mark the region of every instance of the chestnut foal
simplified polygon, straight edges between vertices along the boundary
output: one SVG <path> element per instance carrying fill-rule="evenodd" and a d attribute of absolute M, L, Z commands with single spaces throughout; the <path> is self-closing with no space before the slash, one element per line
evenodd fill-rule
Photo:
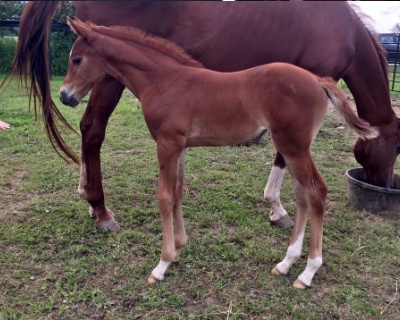
<path fill-rule="evenodd" d="M 276 149 L 283 157 L 294 182 L 297 204 L 295 223 L 286 256 L 271 272 L 276 275 L 286 274 L 295 261 L 300 257 L 308 214 L 311 214 L 311 232 L 308 264 L 293 285 L 298 288 L 305 288 L 311 285 L 312 278 L 322 263 L 322 243 L 323 217 L 327 188 L 311 157 L 310 147 L 323 121 L 329 99 L 348 125 L 363 139 L 375 138 L 377 132 L 353 112 L 343 94 L 330 79 L 322 79 L 299 67 L 282 63 L 273 63 L 238 72 L 222 73 L 204 69 L 201 64 L 193 60 L 179 47 L 160 38 L 149 36 L 136 29 L 127 27 L 102 27 L 77 21 L 68 20 L 68 24 L 79 37 L 75 43 L 70 56 L 67 75 L 60 90 L 60 99 L 65 105 L 76 106 L 94 85 L 109 75 L 115 78 L 130 90 L 140 100 L 145 120 L 151 134 L 157 145 L 157 154 L 159 165 L 159 177 L 158 200 L 163 232 L 161 260 L 148 279 L 151 284 L 162 279 L 171 262 L 177 260 L 187 241 L 183 220 L 182 207 L 184 159 L 185 151 L 187 147 L 234 145 L 248 141 L 260 136 L 268 130 Z M 87 197 L 85 164 L 82 163 L 79 191 L 81 196 L 90 202 Z M 116 223 L 110 210 L 105 220 L 97 221 L 97 225 L 112 230 Z"/>

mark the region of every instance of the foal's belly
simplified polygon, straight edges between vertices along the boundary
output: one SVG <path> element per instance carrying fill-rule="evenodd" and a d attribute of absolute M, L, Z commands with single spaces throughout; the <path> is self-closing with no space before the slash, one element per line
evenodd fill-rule
<path fill-rule="evenodd" d="M 186 144 L 187 147 L 205 146 L 229 146 L 244 143 L 255 139 L 259 139 L 267 130 L 266 126 L 254 123 L 250 124 L 245 122 L 240 124 L 234 123 L 230 124 L 223 120 L 221 124 L 217 126 L 210 124 L 204 126 L 192 128 Z"/>

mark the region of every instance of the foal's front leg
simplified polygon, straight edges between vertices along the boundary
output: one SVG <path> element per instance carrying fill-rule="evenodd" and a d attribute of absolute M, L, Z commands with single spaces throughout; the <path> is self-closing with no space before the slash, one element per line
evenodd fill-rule
<path fill-rule="evenodd" d="M 157 152 L 159 164 L 159 175 L 158 198 L 159 207 L 162 223 L 162 249 L 160 262 L 152 272 L 148 279 L 148 283 L 154 283 L 158 280 L 163 280 L 165 273 L 172 261 L 177 260 L 182 249 L 186 242 L 186 235 L 184 230 L 181 205 L 183 191 L 180 192 L 176 190 L 183 190 L 183 186 L 179 186 L 179 182 L 183 184 L 183 175 L 178 179 L 178 172 L 182 171 L 183 167 L 179 168 L 180 159 L 182 159 L 183 147 L 178 145 L 175 141 L 167 141 L 158 139 L 157 144 Z M 177 235 L 174 234 L 174 217 L 177 230 Z"/>
<path fill-rule="evenodd" d="M 175 245 L 176 255 L 173 261 L 178 261 L 182 250 L 186 246 L 187 240 L 186 232 L 184 226 L 182 206 L 182 202 L 184 191 L 184 175 L 185 159 L 186 149 L 184 149 L 181 154 L 179 161 L 177 183 L 175 191 L 175 203 L 173 211 L 173 216 L 175 231 Z"/>
<path fill-rule="evenodd" d="M 95 85 L 92 91 L 89 102 L 80 124 L 82 136 L 82 161 L 80 171 L 80 178 L 78 190 L 81 197 L 89 202 L 89 214 L 97 220 L 95 225 L 109 231 L 118 231 L 120 228 L 114 217 L 113 213 L 105 206 L 101 176 L 100 155 L 100 150 L 105 137 L 105 133 L 108 120 L 115 108 L 119 100 L 124 89 L 123 85 L 113 78 L 106 78 L 100 83 Z"/>

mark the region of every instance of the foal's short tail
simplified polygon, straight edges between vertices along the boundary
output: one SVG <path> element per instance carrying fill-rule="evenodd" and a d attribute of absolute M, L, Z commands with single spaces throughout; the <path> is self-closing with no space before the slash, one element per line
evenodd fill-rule
<path fill-rule="evenodd" d="M 344 121 L 361 139 L 366 140 L 375 138 L 380 134 L 377 128 L 373 127 L 366 121 L 358 117 L 358 116 L 353 110 L 348 102 L 346 97 L 342 91 L 337 87 L 333 79 L 329 78 L 320 78 L 320 83 L 322 87 L 331 101 L 337 111 Z"/>

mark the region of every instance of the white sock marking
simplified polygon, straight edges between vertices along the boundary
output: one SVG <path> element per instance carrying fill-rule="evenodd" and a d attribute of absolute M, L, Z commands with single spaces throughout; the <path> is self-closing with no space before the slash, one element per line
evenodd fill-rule
<path fill-rule="evenodd" d="M 299 280 L 305 284 L 305 285 L 310 286 L 313 278 L 315 274 L 321 266 L 323 261 L 322 262 L 322 257 L 317 257 L 313 259 L 310 259 L 309 257 L 306 268 L 303 272 L 298 278 Z"/>
<path fill-rule="evenodd" d="M 277 264 L 276 268 L 278 269 L 280 273 L 285 274 L 286 274 L 292 265 L 298 260 L 301 255 L 302 246 L 304 237 L 304 232 L 300 234 L 295 242 L 295 243 L 289 246 L 285 257 L 283 261 Z"/>
<path fill-rule="evenodd" d="M 160 261 L 156 268 L 152 271 L 151 275 L 156 279 L 158 280 L 162 280 L 164 279 L 164 275 L 166 271 L 171 263 L 172 262 L 167 262 L 160 260 Z"/>

